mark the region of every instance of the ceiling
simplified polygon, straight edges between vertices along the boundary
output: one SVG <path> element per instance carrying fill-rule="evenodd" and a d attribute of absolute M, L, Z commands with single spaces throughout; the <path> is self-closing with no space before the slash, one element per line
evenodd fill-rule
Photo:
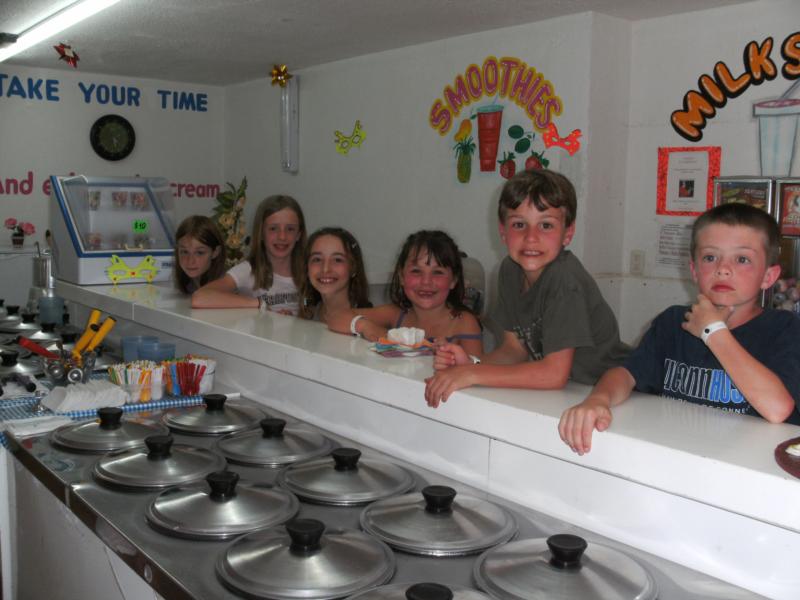
<path fill-rule="evenodd" d="M 287 64 L 291 71 L 350 57 L 591 10 L 630 21 L 747 2 L 753 0 L 123 0 L 119 3 L 53 38 L 10 59 L 8 64 L 71 70 L 51 46 L 62 42 L 71 44 L 80 57 L 79 71 L 204 84 L 225 85 L 267 77 L 273 64 Z M 0 32 L 19 33 L 74 0 L 1 0 L 0 5 Z"/>

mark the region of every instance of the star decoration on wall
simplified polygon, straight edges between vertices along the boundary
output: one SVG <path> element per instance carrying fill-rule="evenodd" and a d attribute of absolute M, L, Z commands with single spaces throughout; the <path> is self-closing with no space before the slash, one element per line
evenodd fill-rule
<path fill-rule="evenodd" d="M 63 60 L 67 62 L 67 64 L 73 67 L 73 68 L 77 68 L 77 62 L 80 60 L 78 54 L 73 50 L 71 46 L 63 43 L 61 43 L 53 47 L 59 55 L 59 60 Z"/>
<path fill-rule="evenodd" d="M 292 75 L 289 73 L 286 65 L 277 65 L 277 64 L 273 66 L 271 73 L 272 80 L 271 83 L 273 85 L 277 84 L 281 87 L 285 87 Z"/>

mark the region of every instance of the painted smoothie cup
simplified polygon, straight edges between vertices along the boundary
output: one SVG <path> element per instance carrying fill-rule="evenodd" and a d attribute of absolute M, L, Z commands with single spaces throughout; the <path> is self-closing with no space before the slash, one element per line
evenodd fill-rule
<path fill-rule="evenodd" d="M 498 104 L 493 104 L 477 108 L 480 171 L 495 171 L 501 127 L 503 106 Z"/>
<path fill-rule="evenodd" d="M 755 103 L 753 107 L 754 114 L 759 120 L 761 171 L 761 176 L 789 176 L 794 155 L 798 121 L 800 114 L 800 99 L 781 98 Z"/>

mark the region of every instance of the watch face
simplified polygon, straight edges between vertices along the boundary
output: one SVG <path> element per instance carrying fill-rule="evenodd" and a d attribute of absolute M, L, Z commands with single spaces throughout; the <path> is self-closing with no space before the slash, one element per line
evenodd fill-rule
<path fill-rule="evenodd" d="M 92 126 L 90 133 L 90 141 L 93 149 L 102 158 L 112 161 L 118 161 L 128 156 L 133 150 L 135 143 L 135 133 L 131 124 L 123 117 L 116 115 L 105 115 L 97 120 Z"/>

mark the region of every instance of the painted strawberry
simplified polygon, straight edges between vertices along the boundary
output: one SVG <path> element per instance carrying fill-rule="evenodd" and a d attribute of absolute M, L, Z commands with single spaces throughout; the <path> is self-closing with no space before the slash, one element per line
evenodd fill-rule
<path fill-rule="evenodd" d="M 549 160 L 545 158 L 543 152 L 536 152 L 532 151 L 531 156 L 528 157 L 525 162 L 525 170 L 537 170 L 545 168 L 549 165 Z"/>
<path fill-rule="evenodd" d="M 497 161 L 500 165 L 500 175 L 507 179 L 511 178 L 515 174 L 516 168 L 515 161 L 514 163 L 515 156 L 513 152 L 504 152 L 502 160 Z"/>

